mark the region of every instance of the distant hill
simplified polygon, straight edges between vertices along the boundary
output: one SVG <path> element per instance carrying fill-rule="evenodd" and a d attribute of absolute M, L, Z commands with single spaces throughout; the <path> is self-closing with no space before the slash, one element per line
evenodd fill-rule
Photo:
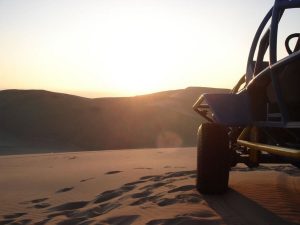
<path fill-rule="evenodd" d="M 63 151 L 117 149 L 161 147 L 196 146 L 196 134 L 198 126 L 202 121 L 201 117 L 191 110 L 192 105 L 199 96 L 203 93 L 227 92 L 229 90 L 221 89 L 194 87 L 190 87 L 185 89 L 168 91 L 133 97 L 107 98 L 98 98 L 92 99 L 70 95 L 40 90 L 6 90 L 0 91 L 0 154 L 8 154 Z"/>

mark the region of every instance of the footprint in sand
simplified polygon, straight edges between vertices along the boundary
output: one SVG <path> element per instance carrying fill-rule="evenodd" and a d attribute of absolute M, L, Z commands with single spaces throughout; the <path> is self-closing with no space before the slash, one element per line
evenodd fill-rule
<path fill-rule="evenodd" d="M 88 201 L 79 201 L 77 202 L 71 202 L 56 206 L 49 209 L 49 211 L 59 211 L 72 210 L 81 208 L 87 205 L 88 203 Z"/>
<path fill-rule="evenodd" d="M 46 223 L 52 219 L 49 218 L 45 219 L 44 219 L 33 224 L 36 225 L 43 225 L 48 224 Z"/>
<path fill-rule="evenodd" d="M 78 158 L 76 156 L 72 156 L 72 157 L 67 158 L 70 160 L 72 160 Z"/>
<path fill-rule="evenodd" d="M 31 203 L 40 203 L 45 201 L 49 199 L 47 198 L 41 198 L 37 199 L 31 200 Z"/>
<path fill-rule="evenodd" d="M 96 178 L 92 177 L 90 178 L 80 180 L 80 182 L 85 182 Z"/>
<path fill-rule="evenodd" d="M 174 218 L 162 219 L 152 220 L 146 223 L 146 225 L 161 225 L 180 224 L 203 224 L 210 225 L 223 224 L 222 221 L 211 220 L 210 218 L 216 216 L 211 212 L 206 211 L 199 213 L 195 213 L 180 215 L 175 216 Z"/>
<path fill-rule="evenodd" d="M 137 170 L 151 170 L 152 168 L 143 167 L 140 167 L 136 168 L 133 169 Z"/>
<path fill-rule="evenodd" d="M 102 221 L 100 223 L 108 224 L 125 225 L 129 225 L 133 223 L 136 219 L 140 217 L 139 215 L 126 215 L 124 216 L 112 217 Z"/>
<path fill-rule="evenodd" d="M 5 220 L 0 220 L 0 224 L 2 225 L 7 224 L 27 224 L 31 222 L 31 220 L 27 219 L 20 220 L 16 222 L 16 218 L 17 219 L 27 214 L 28 213 L 13 213 L 15 214 L 4 215 L 3 218 Z"/>
<path fill-rule="evenodd" d="M 17 213 L 6 215 L 3 216 L 4 219 L 15 219 L 27 214 L 28 213 L 22 213 L 24 212 L 20 213 Z"/>
<path fill-rule="evenodd" d="M 52 219 L 53 218 L 58 216 L 62 216 L 71 217 L 74 213 L 74 211 L 73 210 L 53 211 L 52 209 L 48 210 L 51 212 L 55 212 L 47 215 L 48 220 Z"/>
<path fill-rule="evenodd" d="M 81 201 L 83 202 L 72 202 L 60 205 L 49 209 L 50 213 L 54 211 L 54 213 L 47 215 L 48 219 L 52 219 L 52 218 L 60 216 L 65 216 L 69 218 L 58 223 L 56 223 L 60 225 L 81 224 L 88 224 L 92 222 L 92 218 L 105 214 L 121 206 L 121 204 L 111 203 L 107 203 L 101 204 L 85 210 L 81 208 L 86 206 L 90 202 Z M 111 224 L 127 224 L 125 223 L 108 223 Z M 79 212 L 78 209 L 82 209 Z"/>
<path fill-rule="evenodd" d="M 187 191 L 194 190 L 196 188 L 195 185 L 186 185 L 176 188 L 173 189 L 168 191 L 168 193 L 172 193 L 182 191 Z"/>
<path fill-rule="evenodd" d="M 195 171 L 180 171 L 176 172 L 171 172 L 165 173 L 168 175 L 164 176 L 165 179 L 179 177 L 185 177 L 189 175 L 193 175 L 197 172 Z"/>
<path fill-rule="evenodd" d="M 73 160 L 77 158 L 77 156 L 67 156 L 63 157 L 64 159 Z"/>
<path fill-rule="evenodd" d="M 5 220 L 0 220 L 0 224 L 2 225 L 3 224 L 4 225 L 9 224 L 15 221 L 12 219 L 3 219 Z"/>
<path fill-rule="evenodd" d="M 74 218 L 72 219 L 68 219 L 64 221 L 57 223 L 57 225 L 71 225 L 75 224 L 73 225 L 78 224 L 89 224 L 91 223 L 87 222 L 86 218 Z"/>
<path fill-rule="evenodd" d="M 143 197 L 129 204 L 132 206 L 135 206 L 140 205 L 138 206 L 145 205 L 147 203 L 156 202 L 160 197 L 161 199 L 161 195 L 154 195 L 156 196 L 151 196 Z"/>
<path fill-rule="evenodd" d="M 33 220 L 29 219 L 23 219 L 21 220 L 16 221 L 14 220 L 6 220 L 0 221 L 0 223 L 1 225 L 4 224 L 19 225 L 24 225 L 28 224 Z"/>
<path fill-rule="evenodd" d="M 160 202 L 158 202 L 158 205 L 163 206 L 174 204 L 181 203 L 188 203 L 192 204 L 199 203 L 204 201 L 202 197 L 198 194 L 193 193 L 189 194 L 184 194 L 176 195 L 175 198 L 165 200 L 164 203 Z"/>
<path fill-rule="evenodd" d="M 131 195 L 132 198 L 141 198 L 146 197 L 152 194 L 154 192 L 152 192 L 148 190 L 145 191 L 136 193 Z"/>
<path fill-rule="evenodd" d="M 99 195 L 98 195 L 94 201 L 94 203 L 100 203 L 105 202 L 112 199 L 116 198 L 122 195 L 127 192 L 131 191 L 132 190 L 137 186 L 133 185 L 128 185 L 126 184 L 121 187 L 121 188 L 113 190 L 110 190 L 103 192 Z"/>
<path fill-rule="evenodd" d="M 41 209 L 46 208 L 52 205 L 48 204 L 50 203 L 42 202 L 44 203 L 40 203 L 33 206 L 34 208 Z"/>
<path fill-rule="evenodd" d="M 115 174 L 123 172 L 124 171 L 110 171 L 104 174 L 108 175 Z"/>
<path fill-rule="evenodd" d="M 67 188 L 63 188 L 55 192 L 56 193 L 62 193 L 70 191 L 75 188 L 73 187 L 65 187 Z"/>
<path fill-rule="evenodd" d="M 144 189 L 149 190 L 153 190 L 160 187 L 164 186 L 168 183 L 171 183 L 167 181 L 162 181 L 164 182 L 158 182 L 151 184 L 145 186 L 140 188 L 142 190 Z"/>
<path fill-rule="evenodd" d="M 193 192 L 195 185 L 189 185 L 177 186 L 174 182 L 189 178 L 193 175 L 195 175 L 195 171 L 180 171 L 178 172 L 170 172 L 159 175 L 144 176 L 137 180 L 123 185 L 118 188 L 102 192 L 92 200 L 86 201 L 80 201 L 70 202 L 54 206 L 47 205 L 46 201 L 48 198 L 35 199 L 30 202 L 35 204 L 36 207 L 47 208 L 48 215 L 35 225 L 40 225 L 54 222 L 59 225 L 80 224 L 90 224 L 96 221 L 100 224 L 116 224 L 129 225 L 135 222 L 141 215 L 124 215 L 116 217 L 109 217 L 104 220 L 100 216 L 104 215 L 112 211 L 123 208 L 126 206 L 138 206 L 142 209 L 149 207 L 164 207 L 180 203 L 189 204 L 202 203 L 203 197 L 197 193 Z M 203 220 L 196 216 L 192 218 L 188 215 L 180 215 L 175 218 L 165 218 L 158 220 L 149 221 L 147 225 L 170 224 L 178 222 L 182 224 L 192 224 Z M 75 187 L 67 187 L 56 191 L 59 193 L 72 190 Z M 121 171 L 110 171 L 106 174 L 113 174 L 123 172 Z M 5 219 L 16 220 L 13 216 L 19 216 L 22 214 L 17 214 Z M 83 182 L 93 178 L 88 178 L 80 181 Z"/>
<path fill-rule="evenodd" d="M 43 201 L 45 201 L 48 200 L 49 198 L 44 197 L 46 198 L 33 199 L 35 200 L 20 202 L 19 204 L 24 205 L 33 204 L 33 206 L 29 207 L 26 208 L 34 208 L 39 209 L 46 208 L 50 206 L 50 204 Z M 1 222 L 0 224 L 1 225 Z"/>
<path fill-rule="evenodd" d="M 142 180 L 141 181 L 137 181 L 124 184 L 125 186 L 129 186 L 138 184 L 146 182 L 147 181 Z"/>
<path fill-rule="evenodd" d="M 157 178 L 159 178 L 163 176 L 155 175 L 151 175 L 149 176 L 144 176 L 139 179 L 142 180 L 147 180 Z"/>

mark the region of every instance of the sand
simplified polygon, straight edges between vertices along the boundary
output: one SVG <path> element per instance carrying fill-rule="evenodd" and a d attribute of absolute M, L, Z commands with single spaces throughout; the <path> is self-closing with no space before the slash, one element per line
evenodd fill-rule
<path fill-rule="evenodd" d="M 196 148 L 190 148 L 167 149 L 122 150 L 89 152 L 79 152 L 27 155 L 0 156 L 0 224 L 111 224 L 118 225 L 141 224 L 153 225 L 188 224 L 215 225 L 219 224 L 238 225 L 269 225 L 300 224 L 300 170 L 288 164 L 282 165 L 263 165 L 255 170 L 251 170 L 240 164 L 230 172 L 230 188 L 227 194 L 219 196 L 200 195 L 195 189 L 196 163 Z"/>

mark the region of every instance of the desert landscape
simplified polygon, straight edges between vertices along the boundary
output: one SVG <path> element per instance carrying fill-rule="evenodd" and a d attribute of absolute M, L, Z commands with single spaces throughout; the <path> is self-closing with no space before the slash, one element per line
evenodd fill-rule
<path fill-rule="evenodd" d="M 300 170 L 289 164 L 263 164 L 252 170 L 240 163 L 230 171 L 229 191 L 223 195 L 204 195 L 198 193 L 195 186 L 196 176 L 196 130 L 203 120 L 188 109 L 194 99 L 202 93 L 226 92 L 226 89 L 194 88 L 162 92 L 149 95 L 123 98 L 106 98 L 92 99 L 38 90 L 8 90 L 0 92 L 1 122 L 0 155 L 0 224 L 33 224 L 37 225 L 48 224 L 103 224 L 122 225 L 137 224 L 158 225 L 181 224 L 274 225 L 287 225 L 300 224 Z"/>
<path fill-rule="evenodd" d="M 78 151 L 112 149 L 129 149 L 163 147 L 190 147 L 196 145 L 196 132 L 203 119 L 193 112 L 191 107 L 194 101 L 203 93 L 227 92 L 227 89 L 199 87 L 188 87 L 190 88 L 155 93 L 146 95 L 131 97 L 89 98 L 60 93 L 51 92 L 43 90 L 6 90 L 0 91 L 0 154 L 20 154 L 71 151 Z"/>
<path fill-rule="evenodd" d="M 300 66 L 300 52 L 299 14 L 300 0 L 231 1 L 167 0 L 118 0 L 58 1 L 15 0 L 0 2 L 0 221 L 0 225 L 300 225 Z"/>
<path fill-rule="evenodd" d="M 165 225 L 173 224 L 242 225 L 287 225 L 300 224 L 300 188 L 300 171 L 289 164 L 277 165 L 262 165 L 255 169 L 250 169 L 241 164 L 232 169 L 230 176 L 230 189 L 226 194 L 219 196 L 199 194 L 195 188 L 196 166 L 196 148 L 166 148 L 123 150 L 113 150 L 24 155 L 0 156 L 0 173 L 0 224 L 103 224 L 126 225 L 132 224 Z"/>

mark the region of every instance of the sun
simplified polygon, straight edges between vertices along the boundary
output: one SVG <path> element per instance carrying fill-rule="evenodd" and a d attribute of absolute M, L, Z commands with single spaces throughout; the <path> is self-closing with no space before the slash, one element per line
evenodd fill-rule
<path fill-rule="evenodd" d="M 160 90 L 166 85 L 166 82 L 170 81 L 171 75 L 174 68 L 173 64 L 176 59 L 176 54 L 170 55 L 172 52 L 172 45 L 167 43 L 163 38 L 157 38 L 158 34 L 147 30 L 136 30 L 130 29 L 123 32 L 117 31 L 112 36 L 118 37 L 122 34 L 122 39 L 117 38 L 113 38 L 109 41 L 105 50 L 105 56 L 103 64 L 104 69 L 110 84 L 117 89 L 128 94 L 142 94 Z"/>
<path fill-rule="evenodd" d="M 154 62 L 155 54 L 138 54 L 136 47 L 135 49 L 119 51 L 107 62 L 107 74 L 109 74 L 108 80 L 109 78 L 111 85 L 120 91 L 128 94 L 132 94 L 136 93 L 140 94 L 147 93 L 152 91 L 159 90 L 164 83 L 166 76 L 162 71 L 167 70 L 166 66 L 158 64 Z"/>

